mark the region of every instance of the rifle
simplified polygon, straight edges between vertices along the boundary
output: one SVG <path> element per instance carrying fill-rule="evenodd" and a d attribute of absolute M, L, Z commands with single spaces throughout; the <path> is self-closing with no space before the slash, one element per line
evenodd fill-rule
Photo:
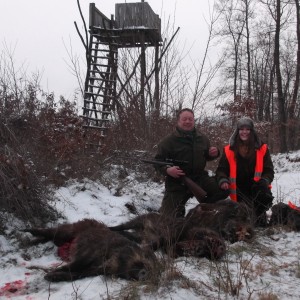
<path fill-rule="evenodd" d="M 182 176 L 181 178 L 183 182 L 190 191 L 196 198 L 199 203 L 201 203 L 206 196 L 208 194 L 202 188 L 191 179 L 190 178 L 186 176 Z M 180 160 L 166 159 L 165 161 L 155 160 L 141 159 L 142 162 L 155 165 L 166 166 L 170 166 L 170 167 L 174 166 L 187 164 L 189 162 Z"/>

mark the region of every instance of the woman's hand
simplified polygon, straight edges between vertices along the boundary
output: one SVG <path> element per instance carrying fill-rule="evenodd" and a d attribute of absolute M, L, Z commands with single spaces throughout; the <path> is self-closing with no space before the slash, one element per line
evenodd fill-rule
<path fill-rule="evenodd" d="M 223 182 L 220 186 L 221 189 L 224 190 L 228 190 L 229 188 L 229 183 L 225 182 Z"/>

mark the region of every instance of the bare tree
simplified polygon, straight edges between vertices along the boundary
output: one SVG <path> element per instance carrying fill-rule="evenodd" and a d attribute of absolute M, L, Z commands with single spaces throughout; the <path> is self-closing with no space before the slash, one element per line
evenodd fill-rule
<path fill-rule="evenodd" d="M 241 87 L 242 88 L 241 84 L 237 84 L 239 80 L 241 83 L 241 60 L 243 48 L 242 46 L 243 42 L 243 38 L 246 22 L 244 15 L 244 9 L 240 5 L 240 1 L 228 0 L 220 0 L 218 3 L 218 8 L 221 14 L 219 36 L 223 39 L 228 39 L 228 45 L 227 49 L 232 60 L 229 62 L 233 64 L 229 66 L 226 72 L 228 76 L 233 79 L 233 84 L 232 89 L 233 99 L 237 99 L 237 95 L 242 95 Z"/>
<path fill-rule="evenodd" d="M 218 0 L 218 8 L 222 15 L 219 21 L 219 36 L 223 38 L 224 52 L 228 54 L 228 61 L 227 68 L 223 68 L 226 79 L 230 79 L 232 83 L 230 86 L 234 100 L 222 108 L 229 111 L 233 118 L 242 114 L 247 114 L 262 122 L 268 121 L 277 126 L 273 126 L 274 133 L 278 129 L 277 136 L 280 135 L 279 148 L 282 152 L 295 148 L 293 141 L 299 127 L 299 101 L 298 97 L 299 83 L 299 27 L 299 0 L 284 1 L 280 0 Z M 298 26 L 295 34 L 295 22 Z M 254 4 L 256 9 L 254 12 Z"/>
<path fill-rule="evenodd" d="M 296 16 L 296 26 L 297 48 L 296 67 L 295 74 L 295 78 L 292 96 L 288 109 L 289 125 L 289 139 L 290 149 L 294 150 L 300 147 L 300 139 L 297 141 L 295 137 L 299 137 L 300 125 L 300 106 L 298 98 L 299 93 L 300 71 L 300 9 L 299 0 L 294 0 Z"/>
<path fill-rule="evenodd" d="M 210 19 L 207 23 L 208 32 L 208 36 L 203 57 L 199 66 L 194 62 L 192 62 L 196 75 L 195 83 L 193 87 L 191 87 L 192 91 L 192 98 L 191 105 L 192 109 L 197 110 L 200 108 L 205 109 L 206 102 L 211 101 L 211 97 L 206 97 L 205 93 L 223 64 L 225 60 L 226 55 L 222 55 L 217 61 L 214 65 L 209 65 L 207 68 L 207 64 L 209 60 L 209 51 L 213 40 L 215 36 L 215 27 L 220 17 L 221 13 L 216 10 L 213 5 L 212 11 L 210 15 Z"/>
<path fill-rule="evenodd" d="M 280 144 L 280 148 L 281 152 L 286 152 L 287 150 L 286 128 L 287 122 L 285 104 L 285 98 L 283 93 L 282 78 L 280 64 L 280 41 L 281 21 L 282 11 L 281 4 L 281 0 L 276 0 L 275 6 L 275 10 L 274 14 L 276 26 L 275 30 L 274 49 L 274 62 L 276 74 L 277 91 L 278 97 L 278 112 L 280 124 L 279 128 L 280 136 L 279 134 Z"/>

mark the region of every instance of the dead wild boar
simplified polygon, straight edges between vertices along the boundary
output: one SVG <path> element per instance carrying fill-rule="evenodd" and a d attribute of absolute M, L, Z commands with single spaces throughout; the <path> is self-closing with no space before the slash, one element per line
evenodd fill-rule
<path fill-rule="evenodd" d="M 149 213 L 140 215 L 129 221 L 116 226 L 108 227 L 113 231 L 117 231 L 121 234 L 124 235 L 133 240 L 144 245 L 151 247 L 155 250 L 162 248 L 166 245 L 170 245 L 177 240 L 179 235 L 182 230 L 182 225 L 183 219 L 177 219 L 165 216 L 158 213 Z M 134 230 L 130 232 L 128 230 Z"/>
<path fill-rule="evenodd" d="M 50 228 L 29 228 L 22 231 L 27 232 L 32 234 L 36 238 L 31 243 L 45 243 L 51 240 L 55 245 L 59 247 L 69 242 L 73 241 L 78 234 L 88 229 L 98 227 L 103 228 L 105 225 L 93 219 L 84 219 L 74 223 L 70 223 L 62 224 L 56 227 Z"/>
<path fill-rule="evenodd" d="M 174 246 L 174 256 L 184 256 L 205 257 L 212 260 L 219 259 L 226 253 L 226 246 L 224 241 L 216 231 L 206 228 L 195 226 L 186 230 L 181 237 L 180 241 L 176 242 Z"/>
<path fill-rule="evenodd" d="M 29 232 L 43 242 L 48 241 L 52 241 L 58 246 L 71 242 L 70 251 L 70 262 L 54 270 L 50 270 L 45 276 L 46 280 L 54 282 L 61 281 L 70 281 L 86 277 L 101 275 L 111 275 L 130 280 L 145 280 L 151 277 L 157 264 L 157 261 L 154 253 L 148 249 L 143 249 L 134 242 L 115 232 L 110 231 L 107 226 L 95 220 L 87 219 L 71 224 L 66 224 L 60 225 L 54 228 L 39 228 L 27 229 L 23 231 Z"/>
<path fill-rule="evenodd" d="M 212 230 L 206 229 L 201 227 L 196 224 L 192 226 L 186 226 L 186 218 L 174 218 L 156 213 L 147 213 L 139 216 L 125 223 L 116 226 L 108 227 L 112 230 L 117 231 L 128 236 L 128 233 L 137 242 L 150 247 L 154 250 L 161 249 L 173 257 L 182 256 L 189 256 L 206 257 L 210 259 L 217 259 L 223 256 L 225 253 L 226 248 L 223 240 L 217 233 Z M 126 230 L 134 230 L 130 232 Z"/>
<path fill-rule="evenodd" d="M 293 208 L 287 204 L 281 202 L 276 204 L 271 208 L 271 210 L 272 214 L 270 220 L 269 225 L 285 225 L 292 230 L 299 231 L 300 231 L 300 209 L 297 207 Z"/>
<path fill-rule="evenodd" d="M 211 229 L 219 233 L 224 239 L 229 241 L 232 243 L 239 241 L 245 241 L 250 240 L 254 237 L 254 232 L 252 223 L 251 218 L 251 213 L 248 208 L 246 204 L 242 203 L 237 203 L 230 200 L 221 200 L 215 203 L 206 203 L 200 204 L 193 208 L 187 213 L 186 218 L 188 226 L 192 226 L 196 225 Z"/>

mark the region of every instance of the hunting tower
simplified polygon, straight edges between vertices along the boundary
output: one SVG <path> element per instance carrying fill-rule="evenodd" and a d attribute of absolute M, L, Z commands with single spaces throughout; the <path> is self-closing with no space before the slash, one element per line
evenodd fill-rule
<path fill-rule="evenodd" d="M 115 19 L 112 14 L 110 19 L 97 9 L 94 3 L 90 3 L 89 10 L 89 43 L 87 53 L 87 71 L 85 83 L 84 102 L 83 113 L 84 127 L 90 129 L 96 130 L 102 139 L 106 136 L 109 125 L 111 114 L 114 109 L 117 98 L 117 84 L 120 84 L 120 89 L 126 89 L 126 83 L 119 82 L 118 71 L 118 49 L 123 48 L 141 47 L 139 61 L 141 70 L 140 91 L 141 91 L 139 99 L 143 99 L 143 93 L 145 81 L 146 63 L 146 47 L 154 47 L 158 51 L 161 41 L 161 21 L 158 15 L 155 14 L 147 2 L 142 1 L 138 3 L 123 3 L 115 5 Z M 95 143 L 101 147 L 101 139 Z M 158 68 L 156 64 L 155 68 L 158 73 Z"/>

